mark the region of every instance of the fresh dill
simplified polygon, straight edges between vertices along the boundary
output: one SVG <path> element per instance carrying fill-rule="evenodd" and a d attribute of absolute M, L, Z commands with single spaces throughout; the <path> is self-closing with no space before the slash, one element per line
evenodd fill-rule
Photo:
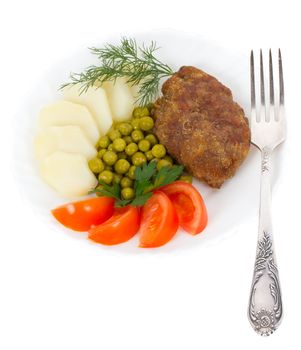
<path fill-rule="evenodd" d="M 99 65 L 94 65 L 90 66 L 81 73 L 71 73 L 70 78 L 71 81 L 61 86 L 61 89 L 71 85 L 80 84 L 80 93 L 86 92 L 88 88 L 96 84 L 98 85 L 106 81 L 114 81 L 121 76 L 132 86 L 137 85 L 139 89 L 136 103 L 137 102 L 141 105 L 146 105 L 155 100 L 158 95 L 160 80 L 173 74 L 173 70 L 168 66 L 155 57 L 155 51 L 159 49 L 153 40 L 148 47 L 144 45 L 138 46 L 135 39 L 126 38 L 122 38 L 119 45 L 107 44 L 102 48 L 90 48 L 91 53 L 97 56 L 100 62 Z"/>

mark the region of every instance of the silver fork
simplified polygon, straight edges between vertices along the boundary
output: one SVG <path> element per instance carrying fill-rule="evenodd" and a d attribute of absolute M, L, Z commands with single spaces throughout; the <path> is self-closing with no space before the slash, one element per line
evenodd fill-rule
<path fill-rule="evenodd" d="M 276 263 L 275 250 L 273 241 L 271 215 L 271 155 L 274 149 L 285 140 L 286 131 L 284 115 L 284 91 L 283 74 L 281 53 L 279 48 L 278 54 L 279 76 L 279 98 L 275 100 L 272 56 L 271 49 L 269 52 L 269 99 L 266 99 L 264 80 L 264 71 L 262 50 L 260 50 L 260 104 L 256 106 L 254 56 L 253 51 L 251 51 L 250 62 L 251 86 L 251 135 L 252 142 L 261 152 L 261 172 L 260 195 L 259 221 L 258 242 L 248 310 L 248 317 L 255 331 L 264 336 L 270 335 L 280 324 L 282 317 L 282 302 L 278 271 Z"/>

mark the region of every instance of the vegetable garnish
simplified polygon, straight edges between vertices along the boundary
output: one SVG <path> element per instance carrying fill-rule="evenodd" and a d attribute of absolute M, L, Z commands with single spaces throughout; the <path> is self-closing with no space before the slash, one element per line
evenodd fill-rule
<path fill-rule="evenodd" d="M 95 193 L 99 195 L 111 197 L 115 199 L 115 207 L 122 207 L 130 204 L 133 206 L 143 206 L 152 195 L 152 192 L 177 180 L 181 175 L 184 169 L 184 167 L 180 165 L 166 166 L 157 171 L 156 162 L 150 162 L 149 164 L 145 164 L 142 166 L 138 166 L 135 170 L 134 197 L 133 199 L 121 199 L 121 189 L 119 184 L 115 183 L 111 186 L 100 180 L 99 183 L 104 188 L 97 188 L 90 192 Z"/>
<path fill-rule="evenodd" d="M 89 234 L 88 238 L 93 241 L 99 243 L 106 245 L 113 245 L 122 243 L 127 241 L 130 239 L 138 232 L 140 224 L 140 218 L 139 209 L 131 206 L 127 206 L 123 208 L 115 208 L 114 212 L 111 218 L 99 225 L 89 230 Z"/>
<path fill-rule="evenodd" d="M 141 223 L 140 230 L 141 234 L 139 247 L 144 248 L 150 248 L 162 246 L 172 239 L 172 238 L 176 233 L 178 229 L 179 225 L 178 219 L 175 208 L 172 202 L 167 195 L 160 191 L 156 191 L 143 207 L 141 213 Z"/>
<path fill-rule="evenodd" d="M 144 106 L 156 99 L 158 92 L 160 79 L 166 77 L 170 76 L 174 73 L 172 69 L 154 56 L 154 52 L 159 48 L 153 40 L 148 48 L 146 45 L 138 46 L 135 39 L 122 38 L 120 45 L 107 44 L 102 48 L 90 48 L 91 53 L 97 56 L 100 61 L 100 65 L 95 65 L 88 67 L 83 73 L 72 73 L 70 77 L 71 82 L 62 85 L 61 89 L 71 85 L 80 84 L 81 88 L 81 92 L 85 92 L 91 86 L 100 84 L 107 81 L 113 81 L 122 76 L 131 86 L 138 85 L 139 87 L 137 102 Z"/>
<path fill-rule="evenodd" d="M 112 215 L 114 211 L 114 200 L 109 197 L 101 197 L 97 198 L 91 198 L 84 200 L 66 204 L 58 207 L 50 211 L 53 215 L 60 223 L 66 227 L 76 231 L 87 231 L 93 227 L 98 225 L 104 222 L 109 219 Z"/>
<path fill-rule="evenodd" d="M 164 192 L 169 198 L 172 202 L 177 214 L 179 221 L 180 226 L 187 232 L 193 235 L 197 234 L 203 231 L 207 224 L 208 219 L 207 212 L 205 204 L 201 195 L 194 186 L 188 183 L 181 181 L 177 181 L 173 183 L 161 188 L 160 191 Z"/>

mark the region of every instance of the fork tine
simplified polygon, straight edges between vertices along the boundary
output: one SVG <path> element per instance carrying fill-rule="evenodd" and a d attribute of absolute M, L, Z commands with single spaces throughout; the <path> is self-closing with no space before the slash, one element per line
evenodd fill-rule
<path fill-rule="evenodd" d="M 253 50 L 251 50 L 250 61 L 250 69 L 251 87 L 251 117 L 252 121 L 259 120 L 257 120 L 256 111 L 256 104 L 255 85 L 255 78 L 254 59 L 254 55 Z"/>
<path fill-rule="evenodd" d="M 281 51 L 279 48 L 278 52 L 279 70 L 279 94 L 280 92 L 279 100 L 280 106 L 283 106 L 284 104 L 284 86 L 283 73 L 282 60 Z"/>
<path fill-rule="evenodd" d="M 260 84 L 261 100 L 261 104 L 264 105 L 265 105 L 265 98 L 264 81 L 264 77 L 263 62 L 262 49 L 260 49 Z"/>
<path fill-rule="evenodd" d="M 270 104 L 274 105 L 274 83 L 273 74 L 273 70 L 272 53 L 270 48 L 269 53 L 269 69 L 270 87 Z"/>
<path fill-rule="evenodd" d="M 274 120 L 276 116 L 275 114 L 274 97 L 274 84 L 273 71 L 273 67 L 272 52 L 270 48 L 269 50 L 269 88 L 270 96 L 269 117 L 270 120 Z"/>
<path fill-rule="evenodd" d="M 251 106 L 252 108 L 255 107 L 256 102 L 255 93 L 255 81 L 254 64 L 254 57 L 253 50 L 251 50 L 250 62 L 250 66 L 251 84 Z"/>
<path fill-rule="evenodd" d="M 255 54 L 251 50 L 250 61 L 251 85 L 251 111 L 250 116 L 251 142 L 262 151 L 268 146 L 270 152 L 285 140 L 286 136 L 286 127 L 284 105 L 284 90 L 282 64 L 281 54 L 280 49 L 278 53 L 279 74 L 276 82 L 275 77 L 275 73 L 273 65 L 273 60 L 275 64 L 277 56 L 273 57 L 273 53 L 272 49 L 269 49 L 265 62 L 264 51 L 260 49 L 258 56 L 258 77 L 256 71 L 257 63 Z M 263 79 L 265 78 L 264 73 L 266 74 L 266 81 Z M 267 72 L 263 72 L 265 68 Z"/>
<path fill-rule="evenodd" d="M 264 77 L 264 73 L 263 60 L 262 49 L 260 49 L 260 88 L 261 104 L 259 121 L 263 121 L 266 117 L 266 112 L 265 107 L 266 109 L 265 102 L 265 94 Z"/>

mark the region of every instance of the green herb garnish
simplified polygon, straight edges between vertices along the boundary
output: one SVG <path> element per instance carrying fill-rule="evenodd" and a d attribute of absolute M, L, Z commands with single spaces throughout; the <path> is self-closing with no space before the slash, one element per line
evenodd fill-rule
<path fill-rule="evenodd" d="M 180 165 L 176 165 L 169 167 L 163 167 L 158 171 L 157 171 L 155 162 L 150 162 L 149 164 L 145 164 L 141 167 L 137 167 L 135 171 L 135 177 L 136 179 L 134 185 L 135 197 L 130 200 L 125 200 L 121 198 L 121 192 L 120 185 L 115 183 L 111 186 L 102 181 L 98 182 L 104 187 L 101 189 L 97 188 L 90 193 L 96 193 L 100 195 L 105 196 L 111 197 L 115 199 L 115 207 L 122 207 L 130 204 L 133 206 L 143 206 L 146 202 L 152 195 L 153 191 L 161 187 L 171 183 L 175 181 L 179 178 L 183 171 L 184 167 Z"/>
<path fill-rule="evenodd" d="M 103 196 L 111 197 L 117 200 L 121 199 L 120 198 L 120 193 L 121 193 L 119 184 L 113 183 L 112 187 L 104 182 L 105 181 L 99 180 L 99 184 L 103 187 L 102 189 L 98 188 L 97 188 L 89 192 L 92 193 L 98 193 L 102 195 Z"/>
<path fill-rule="evenodd" d="M 156 99 L 158 94 L 160 79 L 171 75 L 174 73 L 170 67 L 162 62 L 153 55 L 158 48 L 153 40 L 148 48 L 144 44 L 139 47 L 134 39 L 122 38 L 120 45 L 107 44 L 102 48 L 91 47 L 90 51 L 97 56 L 100 62 L 99 65 L 95 65 L 88 67 L 83 73 L 72 73 L 70 77 L 71 81 L 61 86 L 61 89 L 71 85 L 80 84 L 81 88 L 80 93 L 84 92 L 96 83 L 102 83 L 106 81 L 113 81 L 120 77 L 124 77 L 131 86 L 139 85 L 138 97 L 137 101 L 141 105 L 146 105 Z"/>

